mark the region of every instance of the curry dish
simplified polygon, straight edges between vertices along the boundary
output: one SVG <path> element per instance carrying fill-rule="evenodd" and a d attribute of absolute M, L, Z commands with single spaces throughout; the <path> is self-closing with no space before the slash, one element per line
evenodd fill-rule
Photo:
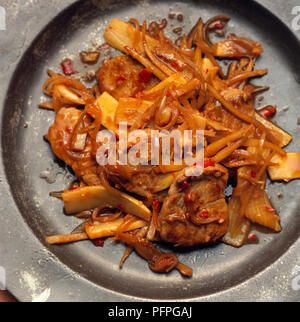
<path fill-rule="evenodd" d="M 175 254 L 161 251 L 157 243 L 167 243 L 177 247 L 189 247 L 221 241 L 237 248 L 257 237 L 252 231 L 253 225 L 261 225 L 275 232 L 281 232 L 280 218 L 270 202 L 265 190 L 266 179 L 289 181 L 300 177 L 300 153 L 287 153 L 283 149 L 293 138 L 269 120 L 276 112 L 276 106 L 268 106 L 260 110 L 254 108 L 256 96 L 269 88 L 252 85 L 250 79 L 266 75 L 267 69 L 255 69 L 255 62 L 263 52 L 262 44 L 256 41 L 225 32 L 229 17 L 220 14 L 204 23 L 201 18 L 190 32 L 174 42 L 165 36 L 164 24 L 139 22 L 135 19 L 125 22 L 115 19 L 110 22 L 104 34 L 105 44 L 120 51 L 119 55 L 104 62 L 96 74 L 96 83 L 91 89 L 73 75 L 70 60 L 63 63 L 64 74 L 60 74 L 50 71 L 42 91 L 52 99 L 39 107 L 55 111 L 55 121 L 45 138 L 50 144 L 54 154 L 72 169 L 77 179 L 68 190 L 50 194 L 63 200 L 66 214 L 75 216 L 83 220 L 82 224 L 69 234 L 46 237 L 47 244 L 60 244 L 90 239 L 97 246 L 103 246 L 105 238 L 122 242 L 127 246 L 120 264 L 121 268 L 133 250 L 148 262 L 151 270 L 162 273 L 177 269 L 185 276 L 192 276 L 192 269 L 180 262 Z M 113 164 L 101 165 L 97 161 L 97 151 L 102 144 L 96 139 L 100 129 L 108 129 L 114 136 L 118 147 L 120 137 L 118 124 L 122 122 L 127 122 L 128 131 L 143 130 L 148 134 L 152 130 L 192 130 L 192 148 L 196 147 L 195 138 L 197 129 L 204 132 L 204 158 L 193 165 L 182 164 L 132 165 Z M 100 56 L 93 52 L 86 52 L 81 55 L 85 63 L 90 64 Z M 186 171 L 198 167 L 201 162 L 204 171 L 199 175 L 187 176 Z M 232 194 L 225 196 L 224 191 L 229 186 L 233 188 Z M 224 37 L 213 44 L 214 33 Z M 171 156 L 176 156 L 172 145 Z M 180 148 L 184 151 L 184 142 Z"/>

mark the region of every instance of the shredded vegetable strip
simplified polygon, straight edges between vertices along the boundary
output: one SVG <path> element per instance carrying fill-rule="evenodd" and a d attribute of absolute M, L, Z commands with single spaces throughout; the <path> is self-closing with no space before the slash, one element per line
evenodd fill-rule
<path fill-rule="evenodd" d="M 161 80 L 163 80 L 168 77 L 167 76 L 167 75 L 154 65 L 146 58 L 139 54 L 134 48 L 129 48 L 127 45 L 125 48 L 128 53 L 134 58 L 137 60 L 148 69 Z"/>
<path fill-rule="evenodd" d="M 249 126 L 248 127 L 239 131 L 234 132 L 234 133 L 227 136 L 218 140 L 206 147 L 205 152 L 206 157 L 211 157 L 213 156 L 224 147 L 229 143 L 239 139 L 246 135 L 246 133 L 250 131 L 254 127 Z"/>
<path fill-rule="evenodd" d="M 123 267 L 125 262 L 131 254 L 133 252 L 134 248 L 127 246 L 122 257 L 119 265 L 121 269 Z M 148 226 L 141 228 L 136 234 L 137 237 L 145 237 L 147 230 Z"/>
<path fill-rule="evenodd" d="M 231 103 L 227 102 L 215 88 L 209 84 L 207 84 L 207 88 L 216 99 L 230 112 L 238 118 L 245 122 L 249 124 L 252 124 L 256 126 L 260 129 L 266 132 L 268 139 L 270 139 L 272 143 L 277 143 L 278 141 L 268 129 L 261 123 L 256 119 L 255 118 L 244 113 L 236 109 Z"/>
<path fill-rule="evenodd" d="M 271 205 L 265 191 L 259 187 L 255 187 L 253 194 L 253 196 L 249 202 L 245 213 L 246 217 L 253 222 L 269 228 L 276 232 L 280 232 L 281 228 L 279 222 L 279 216 L 275 213 L 275 209 Z"/>
<path fill-rule="evenodd" d="M 282 156 L 285 156 L 286 154 L 286 152 L 282 149 L 276 145 L 271 143 L 267 141 L 264 141 L 263 144 L 264 147 L 271 150 L 275 151 Z M 259 147 L 260 143 L 260 140 L 256 139 L 250 139 L 246 141 L 245 145 L 248 146 L 255 147 Z"/>
<path fill-rule="evenodd" d="M 54 110 L 53 103 L 52 101 L 47 101 L 49 102 L 45 102 L 38 105 L 39 107 L 40 108 L 48 110 Z"/>
<path fill-rule="evenodd" d="M 46 242 L 49 244 L 61 244 L 74 242 L 89 239 L 88 235 L 85 233 L 80 233 L 76 234 L 70 234 L 60 235 L 50 236 L 46 238 Z"/>
<path fill-rule="evenodd" d="M 267 72 L 268 71 L 264 69 L 262 70 L 251 71 L 245 72 L 234 77 L 227 81 L 228 85 L 230 86 L 238 82 L 240 82 L 246 79 L 252 78 L 253 77 L 262 76 L 266 74 Z"/>
<path fill-rule="evenodd" d="M 177 266 L 176 267 L 177 270 L 180 271 L 181 274 L 188 277 L 191 277 L 193 273 L 193 270 L 189 267 L 179 262 Z"/>
<path fill-rule="evenodd" d="M 228 146 L 222 150 L 213 157 L 213 160 L 217 163 L 219 163 L 225 159 L 229 156 L 236 150 L 244 144 L 246 140 L 246 138 L 242 138 L 244 139 L 239 140 L 235 143 L 232 143 L 234 144 Z"/>
<path fill-rule="evenodd" d="M 160 60 L 153 54 L 152 53 L 146 42 L 143 43 L 145 50 L 145 51 L 148 56 L 155 66 L 161 70 L 164 73 L 169 76 L 170 76 L 175 73 L 176 73 L 176 70 L 173 70 L 165 64 Z"/>
<path fill-rule="evenodd" d="M 243 216 L 245 215 L 247 205 L 252 196 L 253 192 L 255 188 L 255 185 L 252 185 L 248 191 L 246 196 L 242 203 L 242 205 L 240 215 Z M 261 179 L 265 172 L 267 168 L 269 163 L 274 155 L 274 153 L 270 153 L 268 157 L 265 161 L 263 166 L 260 169 L 255 178 L 257 182 Z"/>
<path fill-rule="evenodd" d="M 229 225 L 228 230 L 226 234 L 223 238 L 223 242 L 224 242 L 235 247 L 241 247 L 244 243 L 251 229 L 251 224 L 249 220 L 243 216 L 240 216 L 241 206 L 241 202 L 239 197 L 233 196 L 229 201 L 228 205 L 229 215 Z"/>
<path fill-rule="evenodd" d="M 120 268 L 123 268 L 125 262 L 130 255 L 133 251 L 134 249 L 131 247 L 126 247 L 126 249 L 121 259 L 120 264 L 119 263 Z"/>

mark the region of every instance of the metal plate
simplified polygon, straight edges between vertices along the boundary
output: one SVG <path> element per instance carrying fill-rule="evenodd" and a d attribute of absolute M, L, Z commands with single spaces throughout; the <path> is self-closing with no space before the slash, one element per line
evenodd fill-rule
<path fill-rule="evenodd" d="M 133 17 L 150 21 L 167 17 L 170 11 L 180 12 L 184 14 L 183 28 L 186 33 L 201 15 L 204 19 L 223 12 L 233 17 L 228 31 L 255 39 L 263 44 L 265 51 L 256 66 L 269 69 L 269 74 L 256 83 L 272 86 L 261 104 L 267 103 L 279 105 L 279 111 L 275 121 L 294 136 L 294 141 L 287 149 L 291 151 L 300 151 L 300 127 L 296 125 L 300 112 L 298 108 L 300 101 L 300 67 L 298 63 L 300 50 L 299 36 L 289 26 L 293 18 L 291 11 L 297 1 L 253 1 L 199 0 L 178 2 L 170 1 L 105 1 L 60 1 L 56 0 L 42 1 L 1 1 L 1 4 L 7 11 L 7 31 L 0 31 L 0 80 L 1 136 L 0 193 L 1 201 L 0 222 L 0 265 L 6 269 L 7 288 L 21 301 L 126 301 L 139 300 L 264 301 L 299 300 L 299 291 L 292 287 L 296 264 L 300 265 L 299 249 L 300 220 L 299 181 L 288 183 L 269 183 L 267 189 L 273 203 L 280 213 L 283 230 L 280 234 L 258 232 L 260 243 L 236 249 L 222 244 L 206 247 L 195 248 L 179 252 L 179 259 L 194 268 L 194 276 L 190 279 L 183 278 L 175 271 L 168 275 L 152 274 L 145 262 L 135 255 L 131 256 L 122 270 L 117 267 L 125 247 L 109 241 L 100 249 L 95 247 L 88 241 L 62 246 L 47 246 L 44 241 L 46 235 L 57 233 L 69 233 L 76 225 L 78 221 L 63 214 L 61 202 L 48 197 L 50 191 L 62 190 L 71 179 L 67 169 L 54 158 L 49 147 L 42 139 L 53 119 L 53 113 L 36 109 L 43 96 L 41 88 L 48 68 L 56 69 L 63 58 L 89 47 L 94 40 L 101 45 L 103 31 L 111 18 L 127 19 Z M 46 170 L 52 171 L 56 180 L 52 185 L 39 177 Z M 282 193 L 283 198 L 277 198 L 278 193 Z"/>

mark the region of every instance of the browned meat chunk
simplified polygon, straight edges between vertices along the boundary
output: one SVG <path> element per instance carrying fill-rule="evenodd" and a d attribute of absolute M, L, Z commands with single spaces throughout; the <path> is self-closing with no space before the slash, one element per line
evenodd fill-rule
<path fill-rule="evenodd" d="M 78 178 L 80 178 L 88 185 L 96 185 L 101 184 L 96 173 L 97 171 L 97 164 L 95 159 L 92 155 L 92 143 L 91 139 L 88 135 L 85 139 L 83 150 L 79 152 L 71 148 L 73 135 L 76 126 L 82 116 L 83 112 L 75 108 L 69 107 L 71 108 L 61 108 L 59 112 L 57 113 L 54 124 L 49 128 L 48 139 L 51 145 L 54 154 L 72 168 Z"/>
<path fill-rule="evenodd" d="M 168 174 L 156 174 L 151 166 L 132 166 L 108 165 L 105 167 L 105 171 L 109 180 L 111 184 L 115 184 L 120 185 L 128 191 L 139 195 L 143 197 L 150 197 L 154 194 L 163 190 L 168 189 L 171 184 L 173 178 Z"/>
<path fill-rule="evenodd" d="M 223 191 L 227 184 L 228 176 L 228 170 L 219 164 L 205 168 L 203 174 L 199 176 L 186 177 L 185 170 L 181 171 L 170 188 L 168 195 L 163 204 L 159 219 L 161 227 L 160 232 L 161 239 L 167 242 L 176 244 L 176 246 L 182 246 L 187 247 L 199 244 L 218 241 L 226 232 L 228 224 L 228 210 Z"/>
<path fill-rule="evenodd" d="M 179 263 L 176 255 L 172 253 L 167 253 L 163 252 L 146 239 L 142 237 L 137 236 L 130 233 L 122 233 L 118 235 L 119 239 L 123 241 L 129 246 L 135 249 L 136 252 L 148 262 L 150 269 L 154 271 L 154 272 L 165 273 L 170 271 L 177 267 L 178 263 Z"/>
<path fill-rule="evenodd" d="M 134 60 L 128 56 L 123 55 L 114 58 L 103 64 L 100 70 L 98 79 L 101 92 L 107 92 L 117 99 L 129 97 L 134 95 L 141 91 L 149 89 L 155 86 L 159 82 L 157 78 L 153 75 L 150 80 L 144 78 L 140 76 L 141 71 L 143 71 L 144 67 Z"/>

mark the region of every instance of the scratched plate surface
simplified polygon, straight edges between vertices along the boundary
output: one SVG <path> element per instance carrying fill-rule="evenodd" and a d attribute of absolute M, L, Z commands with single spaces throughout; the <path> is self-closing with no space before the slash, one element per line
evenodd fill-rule
<path fill-rule="evenodd" d="M 221 244 L 176 251 L 180 260 L 194 269 L 193 277 L 189 279 L 182 278 L 176 270 L 166 275 L 155 274 L 148 269 L 147 263 L 134 254 L 127 261 L 124 268 L 120 270 L 118 264 L 125 247 L 107 240 L 104 248 L 96 248 L 88 241 L 62 246 L 48 246 L 43 242 L 46 235 L 71 232 L 80 222 L 63 214 L 62 202 L 48 197 L 49 192 L 63 190 L 73 178 L 64 165 L 53 157 L 51 150 L 42 138 L 54 118 L 53 113 L 37 109 L 37 104 L 44 99 L 41 88 L 48 68 L 59 71 L 59 63 L 66 57 L 75 56 L 82 50 L 103 43 L 102 34 L 108 22 L 113 18 L 127 20 L 133 16 L 141 20 L 160 20 L 171 12 L 180 12 L 184 14 L 183 23 L 169 21 L 167 29 L 168 35 L 173 38 L 172 29 L 180 25 L 187 33 L 201 15 L 205 20 L 217 14 L 229 14 L 232 18 L 227 31 L 255 39 L 263 44 L 265 51 L 257 63 L 257 68 L 269 68 L 269 74 L 255 83 L 272 86 L 257 107 L 274 103 L 280 108 L 275 121 L 294 136 L 294 141 L 288 146 L 287 151 L 300 151 L 300 127 L 296 125 L 300 112 L 298 108 L 300 101 L 300 69 L 298 61 L 300 47 L 298 37 L 287 25 L 293 17 L 289 15 L 295 1 L 286 1 L 284 7 L 280 1 L 259 1 L 266 9 L 255 1 L 137 1 L 80 1 L 20 1 L 1 1 L 7 10 L 8 26 L 6 33 L 0 31 L 1 42 L 0 46 L 1 141 L 2 157 L 1 161 L 0 264 L 6 271 L 8 288 L 19 300 L 66 301 L 186 300 L 258 300 L 298 300 L 300 295 L 292 287 L 293 271 L 298 263 L 300 223 L 299 214 L 299 182 L 284 183 L 268 183 L 267 190 L 273 204 L 280 214 L 283 231 L 279 234 L 272 234 L 262 229 L 258 232 L 259 244 L 243 246 L 240 250 Z M 51 184 L 41 177 L 50 178 Z"/>

